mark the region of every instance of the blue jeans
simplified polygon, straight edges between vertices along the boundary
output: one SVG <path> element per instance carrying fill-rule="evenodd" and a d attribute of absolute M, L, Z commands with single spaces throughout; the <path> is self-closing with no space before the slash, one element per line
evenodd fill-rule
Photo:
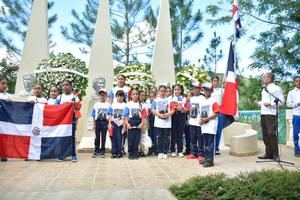
<path fill-rule="evenodd" d="M 293 135 L 294 145 L 294 149 L 295 153 L 300 153 L 299 143 L 299 139 L 300 125 L 300 116 L 293 115 Z"/>
<path fill-rule="evenodd" d="M 97 119 L 96 123 L 95 132 L 95 139 L 94 143 L 95 147 L 95 152 L 98 153 L 105 153 L 105 148 L 106 138 L 108 126 L 108 122 L 107 120 L 99 121 Z M 100 146 L 100 139 L 101 138 L 101 149 Z M 100 137 L 100 133 L 101 133 L 101 137 Z"/>
<path fill-rule="evenodd" d="M 204 145 L 202 131 L 200 126 L 195 126 L 191 125 L 188 127 L 190 127 L 191 145 L 191 153 L 196 156 L 203 156 L 204 152 L 203 145 Z"/>
<path fill-rule="evenodd" d="M 123 126 L 118 126 L 114 123 L 112 121 L 113 131 L 113 136 L 111 137 L 112 149 L 112 154 L 115 155 L 121 155 L 122 151 L 122 132 Z"/>
<path fill-rule="evenodd" d="M 214 140 L 215 142 L 215 135 L 213 134 L 208 134 L 204 133 L 203 135 L 205 147 L 204 148 L 204 156 L 207 161 L 209 161 L 213 162 L 214 160 L 214 154 L 215 150 L 214 149 L 215 145 Z"/>
<path fill-rule="evenodd" d="M 219 146 L 222 133 L 223 125 L 223 116 L 224 115 L 220 114 L 218 116 L 218 123 L 216 137 L 216 146 L 215 151 L 219 151 Z"/>

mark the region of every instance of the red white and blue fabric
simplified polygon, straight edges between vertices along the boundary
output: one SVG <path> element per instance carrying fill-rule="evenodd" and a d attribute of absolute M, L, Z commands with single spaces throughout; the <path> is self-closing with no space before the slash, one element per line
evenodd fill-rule
<path fill-rule="evenodd" d="M 240 38 L 240 30 L 242 27 L 239 14 L 238 1 L 239 0 L 234 0 L 234 3 L 232 12 L 232 16 L 233 20 L 235 23 L 235 31 L 236 29 L 235 33 L 237 38 Z"/>
<path fill-rule="evenodd" d="M 29 159 L 33 160 L 48 159 L 52 159 L 70 156 L 72 155 L 72 128 L 73 104 L 55 105 L 35 104 L 19 102 L 11 102 L 0 100 L 0 157 Z"/>
<path fill-rule="evenodd" d="M 221 112 L 220 112 L 223 116 L 223 128 L 227 127 L 228 126 L 233 122 L 234 122 L 234 116 L 236 116 L 237 112 L 237 105 L 238 85 L 236 71 L 234 64 L 234 54 L 232 42 L 231 42 L 230 46 L 229 55 L 226 74 L 225 75 L 226 79 L 225 80 L 225 86 L 224 93 L 221 106 Z"/>

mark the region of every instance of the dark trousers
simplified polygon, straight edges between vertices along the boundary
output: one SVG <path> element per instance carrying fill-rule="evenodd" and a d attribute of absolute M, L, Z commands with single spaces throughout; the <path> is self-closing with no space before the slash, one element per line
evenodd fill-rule
<path fill-rule="evenodd" d="M 76 135 L 77 123 L 76 123 L 77 121 L 75 117 L 75 114 L 73 114 L 72 127 L 72 156 L 76 156 L 77 155 L 76 152 Z"/>
<path fill-rule="evenodd" d="M 190 152 L 196 156 L 203 156 L 204 152 L 203 141 L 203 137 L 202 133 L 201 128 L 200 126 L 196 126 L 190 125 L 190 128 L 191 144 L 192 149 L 191 147 L 192 152 Z"/>
<path fill-rule="evenodd" d="M 152 145 L 149 149 L 150 152 L 152 152 L 156 153 L 157 151 L 157 136 L 154 125 L 154 116 L 155 115 L 151 114 L 149 116 L 149 122 L 148 135 L 151 139 L 152 141 Z"/>
<path fill-rule="evenodd" d="M 274 156 L 278 156 L 278 139 L 276 133 L 277 129 L 277 125 L 278 123 L 276 119 L 276 116 L 272 115 L 261 115 L 261 123 L 263 139 L 265 145 L 265 149 L 266 155 L 270 157 Z"/>
<path fill-rule="evenodd" d="M 170 128 L 159 128 L 157 127 L 155 128 L 157 136 L 157 140 L 158 144 L 157 145 L 158 153 L 160 153 L 167 154 L 169 147 L 169 145 L 170 141 L 169 143 Z"/>
<path fill-rule="evenodd" d="M 300 116 L 293 115 L 293 135 L 294 145 L 294 149 L 295 153 L 300 153 L 299 142 L 300 125 Z"/>
<path fill-rule="evenodd" d="M 182 152 L 183 148 L 183 137 L 185 122 L 185 113 L 177 112 L 172 116 L 172 120 L 171 137 L 171 152 L 175 152 L 175 145 L 177 145 L 177 152 L 180 153 Z"/>
<path fill-rule="evenodd" d="M 223 116 L 224 115 L 220 114 L 218 116 L 218 123 L 216 137 L 216 146 L 215 150 L 218 151 L 219 151 L 219 146 L 222 133 L 223 125 Z"/>
<path fill-rule="evenodd" d="M 185 146 L 186 150 L 185 148 L 186 153 L 188 153 L 188 155 L 191 151 L 191 145 L 190 134 L 189 125 L 185 125 L 184 132 L 185 140 L 186 144 Z"/>
<path fill-rule="evenodd" d="M 108 121 L 106 120 L 101 120 L 97 121 L 96 120 L 95 135 L 95 139 L 94 143 L 95 147 L 95 152 L 98 153 L 105 153 L 105 148 L 106 138 L 108 126 Z M 101 139 L 101 149 L 100 146 L 100 137 Z M 100 136 L 101 133 L 101 138 Z"/>
<path fill-rule="evenodd" d="M 214 160 L 214 155 L 215 149 L 214 151 L 215 145 L 215 135 L 213 134 L 209 134 L 203 133 L 204 145 L 204 156 L 206 160 L 206 161 L 213 162 Z"/>
<path fill-rule="evenodd" d="M 141 135 L 141 129 L 135 128 L 131 129 L 128 129 L 128 152 L 129 156 L 136 156 L 138 153 L 138 149 L 140 141 Z"/>
<path fill-rule="evenodd" d="M 114 123 L 112 121 L 113 129 L 113 136 L 111 137 L 112 149 L 112 154 L 115 155 L 121 155 L 122 151 L 122 132 L 123 126 L 118 126 Z"/>

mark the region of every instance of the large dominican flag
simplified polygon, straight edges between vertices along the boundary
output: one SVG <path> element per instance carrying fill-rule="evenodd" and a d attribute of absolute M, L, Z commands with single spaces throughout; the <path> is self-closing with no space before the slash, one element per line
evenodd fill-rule
<path fill-rule="evenodd" d="M 221 106 L 221 110 L 220 112 L 223 116 L 223 128 L 227 127 L 228 126 L 233 122 L 234 122 L 234 116 L 236 116 L 237 112 L 237 101 L 238 89 L 238 85 L 235 66 L 234 61 L 234 52 L 232 43 L 231 41 L 230 46 L 229 55 L 227 67 L 227 70 L 225 74 L 225 86 L 224 93 Z"/>
<path fill-rule="evenodd" d="M 0 100 L 0 157 L 13 158 L 20 158 L 36 160 L 45 159 L 64 158 L 72 154 L 72 127 L 73 109 L 72 104 L 59 105 L 31 104 L 32 103 L 15 102 Z"/>

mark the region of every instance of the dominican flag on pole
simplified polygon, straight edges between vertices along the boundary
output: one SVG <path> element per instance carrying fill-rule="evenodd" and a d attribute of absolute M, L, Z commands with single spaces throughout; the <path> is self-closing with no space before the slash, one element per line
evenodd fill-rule
<path fill-rule="evenodd" d="M 240 38 L 240 30 L 242 27 L 239 14 L 238 4 L 238 0 L 234 0 L 234 3 L 232 13 L 233 20 L 235 23 L 235 30 L 236 38 Z"/>
<path fill-rule="evenodd" d="M 72 155 L 72 128 L 73 108 L 73 104 L 55 105 L 35 104 L 0 100 L 0 157 L 30 159 L 34 160 L 47 159 L 64 158 Z"/>
<path fill-rule="evenodd" d="M 228 62 L 227 67 L 227 71 L 225 74 L 225 87 L 221 106 L 221 110 L 220 112 L 223 116 L 223 128 L 227 127 L 228 126 L 235 121 L 234 117 L 237 113 L 237 105 L 238 85 L 237 78 L 235 70 L 234 53 L 232 42 L 231 42 L 230 46 Z"/>

